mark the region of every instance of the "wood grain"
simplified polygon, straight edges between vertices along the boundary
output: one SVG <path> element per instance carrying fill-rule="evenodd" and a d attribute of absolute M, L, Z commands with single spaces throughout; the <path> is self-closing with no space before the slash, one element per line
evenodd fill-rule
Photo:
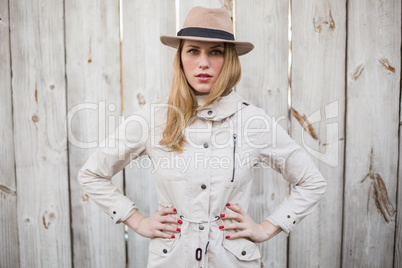
<path fill-rule="evenodd" d="M 327 190 L 317 209 L 299 224 L 290 235 L 289 260 L 289 267 L 340 267 L 341 253 L 342 228 L 343 180 L 344 165 L 343 161 L 344 151 L 345 84 L 346 23 L 346 1 L 315 1 L 303 2 L 293 1 L 292 12 L 292 100 L 291 137 L 297 141 L 308 153 L 317 167 L 323 175 L 327 182 Z"/>
<path fill-rule="evenodd" d="M 348 1 L 347 90 L 346 144 L 344 204 L 342 266 L 346 267 L 392 267 L 395 237 L 395 213 L 388 213 L 383 210 L 386 200 L 379 198 L 385 194 L 392 207 L 396 209 L 396 189 L 397 185 L 399 112 L 400 86 L 401 6 L 400 1 Z M 382 182 L 378 183 L 380 177 Z"/>
<path fill-rule="evenodd" d="M 86 161 L 97 145 L 115 131 L 121 110 L 119 22 L 118 1 L 89 1 L 65 0 L 66 38 L 66 74 L 68 82 L 68 107 L 71 114 L 76 107 L 77 110 L 68 126 L 71 130 L 69 138 L 70 178 L 73 243 L 74 257 L 73 261 L 74 267 L 124 267 L 126 262 L 125 253 L 124 224 L 117 225 L 88 198 L 78 185 L 77 178 L 78 171 Z M 113 177 L 113 182 L 122 189 L 122 171 Z M 82 144 L 91 142 L 95 144 Z"/>
<path fill-rule="evenodd" d="M 16 179 L 14 166 L 15 166 L 14 148 L 13 127 L 12 98 L 11 77 L 10 40 L 9 33 L 10 27 L 8 9 L 8 0 L 0 0 L 0 69 L 0 92 L 1 96 L 0 101 L 0 120 L 2 123 L 0 126 L 0 191 L 0 250 L 1 254 L 0 261 L 0 267 L 10 267 L 14 266 L 19 267 L 18 223 L 17 204 Z"/>
<path fill-rule="evenodd" d="M 67 157 L 67 141 L 64 129 L 64 118 L 66 109 L 64 43 L 63 1 L 31 1 L 27 2 L 15 1 L 10 1 L 10 29 L 12 64 L 12 84 L 13 96 L 15 160 L 15 165 L 17 181 L 18 219 L 20 262 L 20 267 L 52 267 L 71 266 L 71 254 L 68 174 Z"/>

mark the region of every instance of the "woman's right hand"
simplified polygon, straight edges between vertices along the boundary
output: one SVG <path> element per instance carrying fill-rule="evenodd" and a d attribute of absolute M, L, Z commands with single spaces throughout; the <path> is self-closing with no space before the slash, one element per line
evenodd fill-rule
<path fill-rule="evenodd" d="M 173 235 L 161 231 L 176 232 L 176 233 L 182 231 L 179 227 L 182 223 L 181 220 L 167 215 L 177 213 L 177 210 L 174 208 L 163 208 L 150 217 L 146 217 L 140 214 L 138 210 L 129 217 L 124 223 L 140 235 L 149 238 L 161 237 L 162 238 L 175 238 L 174 233 Z M 177 224 L 178 227 L 176 227 L 166 224 L 167 223 L 172 223 Z"/>

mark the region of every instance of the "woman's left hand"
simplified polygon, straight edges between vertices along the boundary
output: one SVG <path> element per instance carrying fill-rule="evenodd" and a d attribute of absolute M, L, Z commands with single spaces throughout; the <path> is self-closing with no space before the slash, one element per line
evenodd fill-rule
<path fill-rule="evenodd" d="M 234 239 L 242 237 L 251 239 L 254 242 L 260 243 L 270 239 L 271 238 L 282 231 L 281 228 L 274 225 L 267 220 L 260 224 L 257 224 L 246 212 L 242 210 L 240 206 L 235 204 L 226 204 L 227 208 L 231 209 L 235 213 L 223 214 L 222 213 L 221 218 L 226 219 L 232 219 L 238 221 L 236 222 L 218 227 L 222 230 L 231 230 L 235 229 L 240 231 L 225 237 L 227 239 Z"/>

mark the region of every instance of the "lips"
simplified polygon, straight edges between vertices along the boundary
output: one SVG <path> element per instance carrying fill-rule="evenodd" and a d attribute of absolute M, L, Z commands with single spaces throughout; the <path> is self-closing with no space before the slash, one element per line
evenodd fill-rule
<path fill-rule="evenodd" d="M 207 81 L 211 79 L 212 77 L 212 76 L 206 73 L 201 73 L 197 75 L 196 74 L 196 78 L 200 81 Z"/>

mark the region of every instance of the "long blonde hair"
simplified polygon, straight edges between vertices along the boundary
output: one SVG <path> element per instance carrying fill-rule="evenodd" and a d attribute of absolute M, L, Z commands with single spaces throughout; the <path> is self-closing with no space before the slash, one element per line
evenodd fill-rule
<path fill-rule="evenodd" d="M 221 72 L 206 99 L 204 105 L 198 107 L 198 103 L 193 90 L 187 82 L 182 66 L 181 59 L 181 54 L 184 41 L 182 41 L 177 48 L 173 66 L 173 73 L 168 101 L 168 106 L 166 127 L 163 133 L 163 138 L 159 143 L 177 152 L 182 152 L 185 139 L 183 132 L 185 128 L 191 123 L 198 111 L 218 100 L 222 97 L 228 95 L 239 81 L 241 76 L 241 66 L 234 44 L 224 43 L 224 63 Z"/>

